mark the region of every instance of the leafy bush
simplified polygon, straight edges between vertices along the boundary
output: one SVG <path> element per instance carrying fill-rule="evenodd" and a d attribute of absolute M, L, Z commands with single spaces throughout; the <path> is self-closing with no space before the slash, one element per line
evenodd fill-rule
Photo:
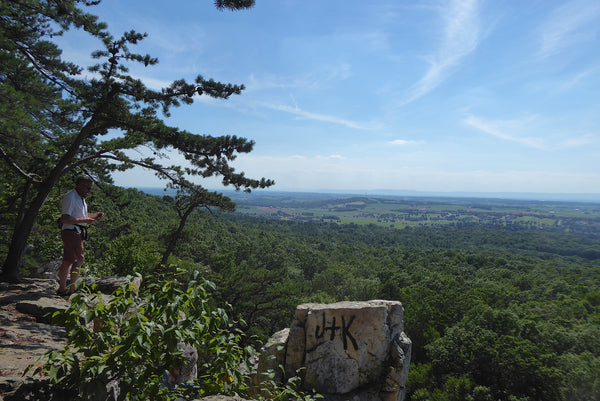
<path fill-rule="evenodd" d="M 109 301 L 105 295 L 93 293 L 94 283 L 88 289 L 81 280 L 76 283 L 78 291 L 70 297 L 71 305 L 64 313 L 56 312 L 52 317 L 65 327 L 68 335 L 67 345 L 63 350 L 47 352 L 47 361 L 35 372 L 47 374 L 54 385 L 78 394 L 83 400 L 109 399 L 114 388 L 118 388 L 119 399 L 138 400 L 170 400 L 179 397 L 190 399 L 215 394 L 246 394 L 249 377 L 248 357 L 256 351 L 240 347 L 242 333 L 233 327 L 238 324 L 229 318 L 224 308 L 213 306 L 209 291 L 214 290 L 214 284 L 200 277 L 198 271 L 188 272 L 178 268 L 172 279 L 147 284 L 140 295 L 131 281 L 117 289 Z M 198 353 L 196 381 L 179 385 L 169 385 L 168 377 L 173 368 L 183 367 L 187 361 L 182 357 L 181 344 L 193 345 Z M 298 378 L 293 378 L 286 383 L 265 382 L 269 400 L 314 400 L 313 396 L 302 393 L 298 387 Z"/>
<path fill-rule="evenodd" d="M 117 237 L 111 241 L 106 252 L 103 256 L 104 264 L 112 269 L 112 274 L 120 276 L 124 276 L 138 273 L 142 274 L 146 271 L 150 271 L 159 261 L 161 256 L 158 252 L 152 249 L 152 246 L 142 239 L 140 235 L 136 234 L 128 234 L 128 235 Z"/>
<path fill-rule="evenodd" d="M 123 285 L 115 291 L 110 301 L 104 301 L 99 293 L 95 294 L 85 288 L 78 281 L 79 291 L 71 297 L 71 306 L 63 313 L 57 312 L 54 317 L 64 325 L 68 334 L 68 346 L 63 350 L 50 352 L 46 363 L 37 370 L 47 373 L 54 384 L 70 389 L 76 389 L 83 399 L 91 399 L 101 394 L 108 395 L 107 384 L 117 383 L 121 399 L 126 397 L 130 400 L 166 400 L 176 396 L 194 396 L 219 393 L 235 393 L 244 390 L 244 377 L 240 369 L 245 359 L 246 350 L 238 346 L 241 334 L 233 329 L 225 309 L 212 306 L 207 292 L 213 285 L 199 277 L 197 272 L 189 274 L 179 270 L 174 278 L 161 283 L 149 284 L 141 297 L 133 284 Z M 182 343 L 193 345 L 198 351 L 198 378 L 192 385 L 175 387 L 166 384 L 164 378 L 169 369 L 183 366 L 184 362 L 177 345 Z"/>

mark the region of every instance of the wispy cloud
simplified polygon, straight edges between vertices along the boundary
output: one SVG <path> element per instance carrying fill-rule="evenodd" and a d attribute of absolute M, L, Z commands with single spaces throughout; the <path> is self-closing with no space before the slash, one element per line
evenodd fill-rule
<path fill-rule="evenodd" d="M 514 134 L 514 129 L 509 128 L 509 126 L 515 125 L 514 121 L 506 122 L 488 121 L 478 117 L 470 116 L 463 120 L 464 123 L 492 136 L 504 140 L 518 143 L 525 146 L 541 150 L 546 148 L 545 144 L 542 138 L 536 137 L 520 137 Z M 510 133 L 507 133 L 507 129 Z"/>
<path fill-rule="evenodd" d="M 565 139 L 551 140 L 550 138 L 526 136 L 521 136 L 520 132 L 527 132 L 540 130 L 536 121 L 536 116 L 530 116 L 522 119 L 516 120 L 492 121 L 473 116 L 469 116 L 462 120 L 466 124 L 496 138 L 520 144 L 524 146 L 540 150 L 549 151 L 553 151 L 584 146 L 594 142 L 595 140 L 593 135 L 589 134 L 582 135 L 575 137 L 568 135 Z"/>
<path fill-rule="evenodd" d="M 139 76 L 135 78 L 140 79 L 143 83 L 145 85 L 149 88 L 155 90 L 161 90 L 159 89 L 165 88 L 171 85 L 173 81 L 168 81 L 163 79 L 159 79 L 150 77 L 143 77 Z"/>
<path fill-rule="evenodd" d="M 272 74 L 263 74 L 259 77 L 252 73 L 248 78 L 245 83 L 248 92 L 255 91 L 263 91 L 273 89 L 305 88 L 313 88 L 317 86 L 317 80 L 309 74 L 301 77 L 295 76 L 296 77 L 288 76 L 279 76 Z"/>
<path fill-rule="evenodd" d="M 577 0 L 566 3 L 554 10 L 554 11 L 541 27 L 539 56 L 543 58 L 551 56 L 576 43 L 582 41 L 595 38 L 600 26 L 597 21 L 600 16 L 600 3 L 596 0 Z"/>
<path fill-rule="evenodd" d="M 353 76 L 352 66 L 348 63 L 333 63 L 329 65 L 323 66 L 314 71 L 295 76 L 279 75 L 267 73 L 263 73 L 258 76 L 254 73 L 249 76 L 245 81 L 248 91 L 261 91 L 273 89 L 305 88 L 310 88 L 315 89 L 327 84 L 329 82 L 335 82 L 344 81 Z"/>
<path fill-rule="evenodd" d="M 596 67 L 585 70 L 578 73 L 569 79 L 565 80 L 559 85 L 557 87 L 557 91 L 568 91 L 574 88 L 574 87 L 583 85 L 588 78 L 593 78 L 598 75 L 598 72 L 600 72 L 600 66 L 596 66 Z"/>
<path fill-rule="evenodd" d="M 568 138 L 560 142 L 558 148 L 573 148 L 585 146 L 592 144 L 595 140 L 594 135 L 590 134 L 586 134 L 581 136 L 572 138 Z"/>
<path fill-rule="evenodd" d="M 331 154 L 333 155 L 325 156 L 324 159 L 333 160 L 343 160 L 347 159 L 343 156 L 338 154 Z"/>
<path fill-rule="evenodd" d="M 260 102 L 257 104 L 270 109 L 292 114 L 300 118 L 330 123 L 345 126 L 349 128 L 361 130 L 371 130 L 375 127 L 372 124 L 361 123 L 341 118 L 334 116 L 316 113 L 304 110 L 296 106 L 292 107 L 292 106 L 267 103 L 265 102 Z"/>
<path fill-rule="evenodd" d="M 396 140 L 389 141 L 389 144 L 394 145 L 401 146 L 415 144 L 417 143 L 417 141 L 400 139 L 396 139 Z"/>
<path fill-rule="evenodd" d="M 461 62 L 464 58 L 476 49 L 480 40 L 480 25 L 479 0 L 452 0 L 449 6 L 444 11 L 443 17 L 445 22 L 442 41 L 436 55 L 431 56 L 430 67 L 422 78 L 413 86 L 407 99 L 404 100 L 403 104 L 409 103 L 425 95 L 442 83 Z"/>

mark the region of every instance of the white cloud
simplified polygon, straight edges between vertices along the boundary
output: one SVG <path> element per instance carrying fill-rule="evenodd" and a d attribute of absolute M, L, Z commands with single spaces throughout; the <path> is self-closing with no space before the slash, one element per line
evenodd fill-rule
<path fill-rule="evenodd" d="M 600 3 L 596 0 L 575 0 L 567 3 L 557 8 L 541 27 L 539 56 L 543 58 L 549 57 L 578 42 L 595 38 L 600 25 L 598 19 L 600 16 Z"/>
<path fill-rule="evenodd" d="M 588 78 L 593 78 L 598 75 L 598 72 L 600 72 L 600 67 L 598 66 L 582 71 L 578 73 L 569 79 L 564 81 L 557 87 L 557 91 L 561 91 L 564 92 L 572 90 L 572 89 L 585 83 Z"/>
<path fill-rule="evenodd" d="M 329 82 L 337 82 L 347 80 L 353 76 L 352 67 L 349 63 L 332 64 L 331 65 L 323 66 L 316 71 L 310 72 L 295 76 L 285 76 L 262 72 L 260 76 L 254 73 L 250 74 L 246 81 L 247 92 L 263 91 L 273 89 L 287 89 L 291 88 L 312 89 L 318 88 Z"/>
<path fill-rule="evenodd" d="M 153 78 L 147 77 L 136 77 L 136 78 L 141 80 L 148 88 L 155 90 L 159 90 L 163 88 L 165 88 L 171 85 L 173 81 L 168 81 L 160 79 Z"/>
<path fill-rule="evenodd" d="M 476 49 L 480 40 L 480 28 L 479 5 L 478 0 L 452 0 L 444 15 L 445 24 L 442 41 L 436 55 L 431 57 L 430 67 L 425 74 L 413 87 L 408 97 L 402 104 L 406 104 L 416 100 L 433 90 L 439 85 L 451 74 L 452 70 L 458 66 L 464 58 Z"/>
<path fill-rule="evenodd" d="M 546 148 L 543 139 L 535 137 L 520 137 L 516 135 L 514 127 L 515 123 L 514 121 L 505 121 L 501 122 L 493 121 L 488 121 L 478 117 L 470 116 L 462 120 L 464 123 L 492 136 L 503 140 L 515 142 L 525 146 L 542 150 Z M 523 125 L 527 122 L 521 120 L 519 125 Z"/>
<path fill-rule="evenodd" d="M 537 116 L 529 116 L 521 119 L 513 120 L 493 121 L 473 116 L 469 116 L 463 119 L 464 123 L 487 134 L 503 140 L 517 143 L 527 147 L 547 151 L 553 151 L 584 146 L 595 142 L 595 137 L 590 133 L 574 137 L 571 133 L 554 135 L 541 127 L 551 125 L 548 123 L 543 123 L 538 120 Z M 545 137 L 522 136 L 521 133 L 526 132 L 537 132 L 540 131 L 547 131 Z M 551 136 L 557 137 L 557 139 L 550 139 Z"/>
<path fill-rule="evenodd" d="M 245 84 L 248 92 L 263 91 L 273 89 L 300 88 L 311 88 L 317 86 L 314 77 L 306 76 L 295 77 L 287 76 L 278 76 L 273 74 L 263 73 L 263 75 L 259 77 L 254 74 L 250 74 Z"/>
<path fill-rule="evenodd" d="M 566 148 L 575 148 L 584 146 L 589 145 L 597 141 L 593 134 L 586 134 L 581 136 L 572 138 L 568 138 L 558 143 L 556 147 L 561 149 Z"/>
<path fill-rule="evenodd" d="M 379 163 L 378 159 L 369 163 L 362 159 L 350 158 L 335 159 L 334 163 L 330 157 L 318 156 L 284 155 L 268 156 L 245 154 L 236 159 L 235 167 L 250 177 L 266 177 L 275 180 L 276 184 L 272 189 L 301 191 L 308 190 L 370 190 L 387 189 L 427 191 L 508 192 L 571 193 L 587 192 L 581 188 L 596 188 L 600 178 L 599 172 L 577 173 L 567 172 L 560 169 L 516 169 L 508 167 L 497 171 L 485 169 L 452 169 L 410 164 L 393 166 Z M 152 173 L 138 169 L 122 173 L 115 173 L 115 178 L 118 185 L 137 187 L 152 186 L 164 186 L 164 182 L 160 183 Z M 209 188 L 220 189 L 221 185 L 218 179 L 202 180 L 202 184 Z"/>
<path fill-rule="evenodd" d="M 585 174 L 566 172 L 559 169 L 516 169 L 508 167 L 497 171 L 485 169 L 452 169 L 411 164 L 391 166 L 374 161 L 369 163 L 362 159 L 348 158 L 335 163 L 324 157 L 312 156 L 300 159 L 289 156 L 270 156 L 244 155 L 238 159 L 239 167 L 253 177 L 263 176 L 274 179 L 276 183 L 275 190 L 366 190 L 389 189 L 427 191 L 526 192 L 566 193 L 587 192 L 581 188 L 596 188 L 600 175 L 596 172 L 590 172 Z"/>
<path fill-rule="evenodd" d="M 401 146 L 415 144 L 418 142 L 416 141 L 400 139 L 398 139 L 396 140 L 390 141 L 389 144 L 393 145 L 397 145 Z"/>
<path fill-rule="evenodd" d="M 320 121 L 345 126 L 349 128 L 361 130 L 372 130 L 375 126 L 372 124 L 361 123 L 333 116 L 306 111 L 296 106 L 281 105 L 264 102 L 257 103 L 262 106 L 270 109 L 289 113 L 304 119 Z"/>

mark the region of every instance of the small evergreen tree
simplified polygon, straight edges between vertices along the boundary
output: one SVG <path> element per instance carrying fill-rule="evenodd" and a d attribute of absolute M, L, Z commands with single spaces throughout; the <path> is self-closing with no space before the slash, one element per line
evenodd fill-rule
<path fill-rule="evenodd" d="M 197 95 L 225 99 L 242 92 L 245 86 L 221 83 L 199 76 L 191 83 L 179 79 L 161 90 L 152 90 L 128 73 L 128 65 L 135 63 L 151 66 L 158 62 L 154 57 L 134 53 L 131 48 L 147 36 L 132 30 L 114 38 L 96 16 L 85 11 L 88 7 L 99 4 L 100 0 L 9 0 L 0 3 L 0 171 L 7 174 L 0 184 L 11 187 L 0 206 L 5 206 L 3 220 L 12 234 L 3 266 L 3 279 L 9 281 L 18 281 L 18 269 L 25 245 L 41 209 L 52 190 L 62 177 L 88 171 L 96 180 L 111 182 L 110 173 L 138 166 L 152 170 L 161 178 L 200 193 L 205 191 L 200 185 L 190 185 L 189 176 L 202 177 L 221 176 L 225 185 L 232 185 L 236 190 L 262 188 L 272 185 L 273 181 L 265 179 L 251 179 L 233 169 L 230 164 L 237 154 L 250 152 L 255 142 L 236 136 L 221 136 L 199 135 L 164 124 L 158 112 L 168 116 L 170 108 L 192 103 Z M 60 49 L 50 40 L 69 28 L 79 28 L 101 41 L 102 49 L 92 53 L 97 63 L 90 67 L 91 79 L 81 78 L 82 67 L 63 59 Z M 192 167 L 171 166 L 161 163 L 161 155 L 168 149 L 175 149 L 182 153 Z M 214 5 L 221 9 L 237 10 L 252 7 L 255 0 L 217 0 Z M 128 150 L 142 148 L 153 150 L 153 157 L 133 158 Z M 210 205 L 229 204 L 218 193 L 206 198 Z"/>

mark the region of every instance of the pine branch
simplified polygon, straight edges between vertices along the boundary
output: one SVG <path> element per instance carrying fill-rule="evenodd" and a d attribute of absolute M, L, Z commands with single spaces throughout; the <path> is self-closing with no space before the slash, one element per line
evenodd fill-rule
<path fill-rule="evenodd" d="M 2 147 L 0 147 L 0 157 L 6 161 L 9 167 L 10 167 L 28 182 L 36 183 L 42 183 L 40 177 L 36 174 L 32 174 L 28 173 L 21 169 L 19 165 L 6 153 Z M 39 179 L 34 178 L 36 175 Z"/>

